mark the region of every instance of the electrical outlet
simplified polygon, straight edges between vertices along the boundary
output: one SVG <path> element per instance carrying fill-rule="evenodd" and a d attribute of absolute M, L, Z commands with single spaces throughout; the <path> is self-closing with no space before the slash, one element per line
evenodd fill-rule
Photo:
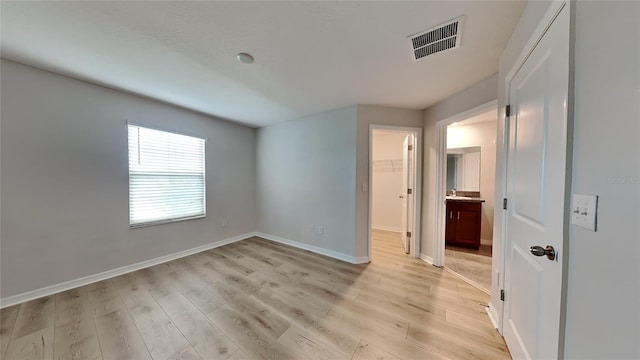
<path fill-rule="evenodd" d="M 227 219 L 223 219 L 221 222 L 221 227 L 224 228 L 228 227 L 228 221 Z"/>
<path fill-rule="evenodd" d="M 592 195 L 572 194 L 571 211 L 571 223 L 578 226 L 588 229 L 595 232 L 597 228 L 597 208 L 598 196 Z"/>

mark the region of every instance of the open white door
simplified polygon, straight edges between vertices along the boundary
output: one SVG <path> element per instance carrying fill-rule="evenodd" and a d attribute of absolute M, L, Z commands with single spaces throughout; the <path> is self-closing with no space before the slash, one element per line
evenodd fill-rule
<path fill-rule="evenodd" d="M 403 144 L 403 167 L 402 190 L 402 234 L 405 253 L 409 254 L 411 249 L 411 240 L 414 230 L 414 211 L 415 199 L 414 188 L 415 176 L 414 172 L 415 166 L 415 145 L 416 140 L 414 134 L 410 134 L 405 137 Z"/>
<path fill-rule="evenodd" d="M 564 5 L 558 15 L 508 84 L 508 92 L 510 108 L 507 165 L 507 198 L 505 258 L 505 284 L 504 337 L 514 359 L 554 359 L 562 356 L 560 342 L 562 303 L 564 226 L 566 191 L 570 176 L 566 169 L 568 149 L 568 121 L 567 111 L 569 72 L 569 7 Z"/>

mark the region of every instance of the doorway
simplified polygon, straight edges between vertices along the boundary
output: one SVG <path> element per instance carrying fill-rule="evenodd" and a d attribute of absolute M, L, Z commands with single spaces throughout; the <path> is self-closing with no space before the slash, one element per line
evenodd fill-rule
<path fill-rule="evenodd" d="M 445 228 L 445 266 L 449 269 L 487 293 L 490 293 L 491 281 L 494 200 L 496 152 L 497 109 L 493 108 L 485 112 L 447 126 L 447 180 L 445 186 L 448 212 Z"/>
<path fill-rule="evenodd" d="M 437 199 L 441 199 L 436 206 L 436 234 L 434 264 L 445 268 L 469 283 L 489 294 L 491 290 L 492 266 L 493 217 L 494 213 L 497 118 L 497 102 L 493 101 L 451 118 L 440 121 L 436 126 L 440 142 L 437 147 Z"/>
<path fill-rule="evenodd" d="M 379 126 L 371 125 L 370 130 L 369 171 L 369 258 L 373 260 L 375 256 L 373 250 L 376 246 L 385 248 L 395 253 L 405 256 L 417 257 L 419 253 L 420 186 L 421 162 L 421 129 L 389 126 Z"/>

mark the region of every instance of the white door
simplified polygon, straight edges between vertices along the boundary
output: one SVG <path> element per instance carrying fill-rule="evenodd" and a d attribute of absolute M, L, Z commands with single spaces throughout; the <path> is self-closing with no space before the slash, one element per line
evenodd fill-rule
<path fill-rule="evenodd" d="M 414 154 L 415 144 L 415 137 L 412 133 L 405 137 L 403 144 L 403 166 L 402 189 L 402 233 L 404 249 L 407 254 L 410 253 L 411 247 L 411 237 L 413 236 L 414 228 L 414 184 L 415 158 Z"/>
<path fill-rule="evenodd" d="M 568 125 L 567 108 L 569 69 L 569 8 L 565 6 L 509 83 L 508 93 L 511 115 L 508 120 L 509 132 L 507 162 L 507 191 L 508 207 L 506 217 L 504 336 L 514 359 L 556 359 L 559 355 L 559 346 L 561 317 L 565 204 L 565 190 L 570 175 L 566 170 Z M 555 258 L 547 257 L 544 252 L 548 245 L 555 249 Z"/>

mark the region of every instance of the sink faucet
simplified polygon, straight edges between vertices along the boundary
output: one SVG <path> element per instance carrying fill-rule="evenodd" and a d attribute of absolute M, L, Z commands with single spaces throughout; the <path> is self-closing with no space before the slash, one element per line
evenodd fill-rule
<path fill-rule="evenodd" d="M 456 195 L 456 190 L 454 187 L 451 191 L 451 196 L 455 197 Z"/>

